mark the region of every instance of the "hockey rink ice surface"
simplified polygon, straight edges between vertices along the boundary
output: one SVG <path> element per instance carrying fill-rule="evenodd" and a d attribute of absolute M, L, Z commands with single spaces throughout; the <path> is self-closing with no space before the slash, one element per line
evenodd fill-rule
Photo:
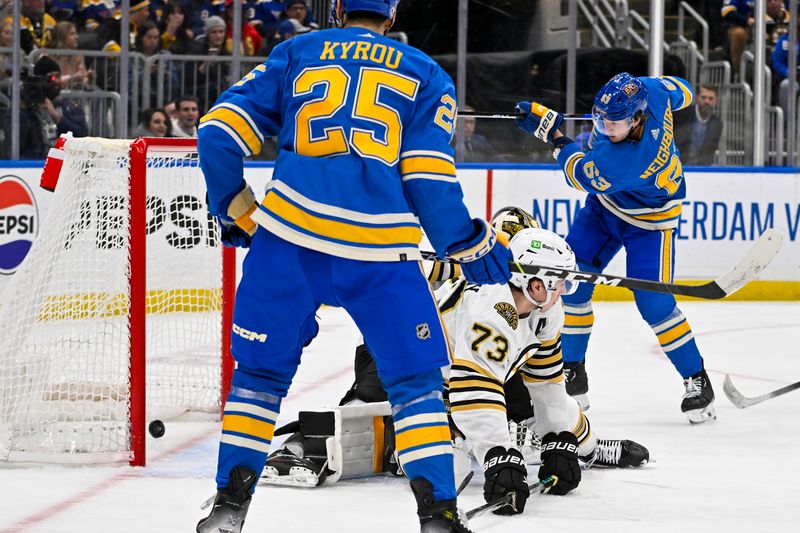
<path fill-rule="evenodd" d="M 595 329 L 587 360 L 592 408 L 587 412 L 595 432 L 602 438 L 631 438 L 649 447 L 652 462 L 643 469 L 584 471 L 580 488 L 564 497 L 532 495 L 522 516 L 508 517 L 484 515 L 470 522 L 476 532 L 747 532 L 797 531 L 800 515 L 800 390 L 741 411 L 732 405 L 721 390 L 727 372 L 744 395 L 755 396 L 800 380 L 800 303 L 681 303 L 694 331 L 717 396 L 717 421 L 691 427 L 678 408 L 683 390 L 681 379 L 661 352 L 653 334 L 630 303 L 595 303 Z M 93 467 L 33 466 L 0 466 L 0 532 L 190 532 L 206 512 L 199 505 L 213 493 L 219 423 L 166 421 L 166 435 L 160 439 L 148 438 L 148 467 L 135 469 L 126 465 Z M 313 490 L 259 486 L 246 521 L 245 532 L 355 532 L 408 533 L 418 531 L 414 500 L 405 479 L 383 477 L 341 482 Z M 321 309 L 321 334 L 306 351 L 303 363 L 282 411 L 279 426 L 293 419 L 298 410 L 335 405 L 351 383 L 353 355 L 358 333 L 342 309 Z M 482 504 L 482 470 L 474 463 L 476 474 L 460 498 L 461 506 L 468 509 Z M 529 482 L 537 472 L 531 466 Z"/>

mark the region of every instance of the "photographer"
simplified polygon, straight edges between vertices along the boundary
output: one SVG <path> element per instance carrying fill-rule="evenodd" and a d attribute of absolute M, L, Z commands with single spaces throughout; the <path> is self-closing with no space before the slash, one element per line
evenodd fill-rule
<path fill-rule="evenodd" d="M 51 57 L 43 56 L 35 64 L 32 76 L 25 76 L 21 87 L 20 130 L 20 159 L 44 159 L 60 134 L 70 131 L 77 137 L 85 136 L 89 133 L 84 111 L 78 101 L 71 99 L 64 99 L 56 105 L 53 101 L 60 95 L 60 70 L 58 65 Z M 10 136 L 10 119 L 8 110 L 3 110 L 3 115 L 0 119 L 0 123 L 6 130 L 6 139 Z M 11 154 L 2 154 L 5 159 Z"/>

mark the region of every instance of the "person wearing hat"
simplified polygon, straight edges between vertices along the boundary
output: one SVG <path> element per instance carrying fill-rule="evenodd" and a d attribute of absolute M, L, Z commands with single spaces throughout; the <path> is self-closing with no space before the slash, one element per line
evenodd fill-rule
<path fill-rule="evenodd" d="M 201 102 L 201 108 L 209 109 L 223 90 L 227 85 L 226 80 L 229 70 L 229 63 L 225 61 L 204 61 L 197 63 L 196 69 L 187 69 L 188 76 L 186 86 L 195 88 L 195 94 Z M 225 47 L 227 27 L 222 17 L 216 16 L 209 16 L 204 23 L 205 33 L 194 40 L 191 54 L 207 56 L 230 56 L 229 50 Z"/>
<path fill-rule="evenodd" d="M 35 64 L 31 75 L 24 76 L 20 94 L 21 98 L 20 117 L 20 159 L 44 159 L 60 134 L 71 132 L 77 137 L 89 135 L 84 111 L 79 101 L 72 99 L 65 99 L 54 105 L 54 101 L 59 95 L 61 90 L 59 81 L 61 75 L 58 63 L 49 56 L 42 56 Z M 0 116 L 0 123 L 4 126 L 10 123 L 9 116 Z"/>
<path fill-rule="evenodd" d="M 115 13 L 113 17 L 106 19 L 97 30 L 98 34 L 98 43 L 102 51 L 120 52 L 121 48 L 119 41 L 121 33 L 121 13 Z M 130 39 L 130 47 L 133 49 L 138 28 L 148 20 L 150 16 L 150 4 L 149 0 L 131 0 L 129 13 Z"/>
<path fill-rule="evenodd" d="M 285 15 L 287 19 L 293 19 L 298 21 L 303 26 L 312 29 L 318 29 L 318 25 L 310 14 L 308 6 L 304 0 L 291 0 L 285 3 Z"/>
<path fill-rule="evenodd" d="M 52 40 L 52 33 L 56 23 L 55 19 L 45 11 L 45 0 L 23 0 L 22 3 L 20 24 L 21 30 L 21 47 L 25 53 L 29 53 L 35 48 L 43 48 L 48 47 Z M 13 19 L 9 13 L 4 19 L 5 22 L 9 22 Z"/>

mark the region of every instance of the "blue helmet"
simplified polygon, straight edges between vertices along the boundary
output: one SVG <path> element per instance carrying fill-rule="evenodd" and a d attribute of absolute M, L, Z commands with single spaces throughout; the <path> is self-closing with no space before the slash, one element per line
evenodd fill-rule
<path fill-rule="evenodd" d="M 647 105 L 647 88 L 640 80 L 625 71 L 615 76 L 602 87 L 595 97 L 592 113 L 595 126 L 601 133 L 605 133 L 603 118 L 610 121 L 626 121 L 630 127 L 637 114 L 645 112 Z"/>
<path fill-rule="evenodd" d="M 330 21 L 340 26 L 342 22 L 338 19 L 337 10 L 337 4 L 341 2 L 343 13 L 358 11 L 363 11 L 376 13 L 385 17 L 391 20 L 395 15 L 399 0 L 331 0 L 331 8 Z"/>

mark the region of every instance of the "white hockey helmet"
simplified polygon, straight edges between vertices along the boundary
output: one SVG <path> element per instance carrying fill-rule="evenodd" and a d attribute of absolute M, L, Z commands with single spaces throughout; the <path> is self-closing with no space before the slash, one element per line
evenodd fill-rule
<path fill-rule="evenodd" d="M 490 222 L 497 233 L 503 232 L 510 239 L 518 232 L 523 229 L 530 228 L 539 228 L 540 226 L 530 213 L 518 207 L 508 206 L 497 210 L 492 217 Z"/>
<path fill-rule="evenodd" d="M 575 254 L 564 239 L 551 231 L 540 228 L 528 228 L 520 231 L 511 239 L 509 246 L 515 261 L 523 265 L 529 265 L 558 268 L 572 270 L 577 270 Z M 555 276 L 550 276 L 539 274 L 533 275 L 516 272 L 512 272 L 510 283 L 522 291 L 524 296 L 532 303 L 537 306 L 542 307 L 550 303 L 553 297 L 554 291 L 563 284 L 564 294 L 572 294 L 578 289 L 578 283 Z M 536 302 L 530 295 L 527 289 L 529 281 L 534 278 L 541 279 L 549 295 L 545 302 Z"/>

